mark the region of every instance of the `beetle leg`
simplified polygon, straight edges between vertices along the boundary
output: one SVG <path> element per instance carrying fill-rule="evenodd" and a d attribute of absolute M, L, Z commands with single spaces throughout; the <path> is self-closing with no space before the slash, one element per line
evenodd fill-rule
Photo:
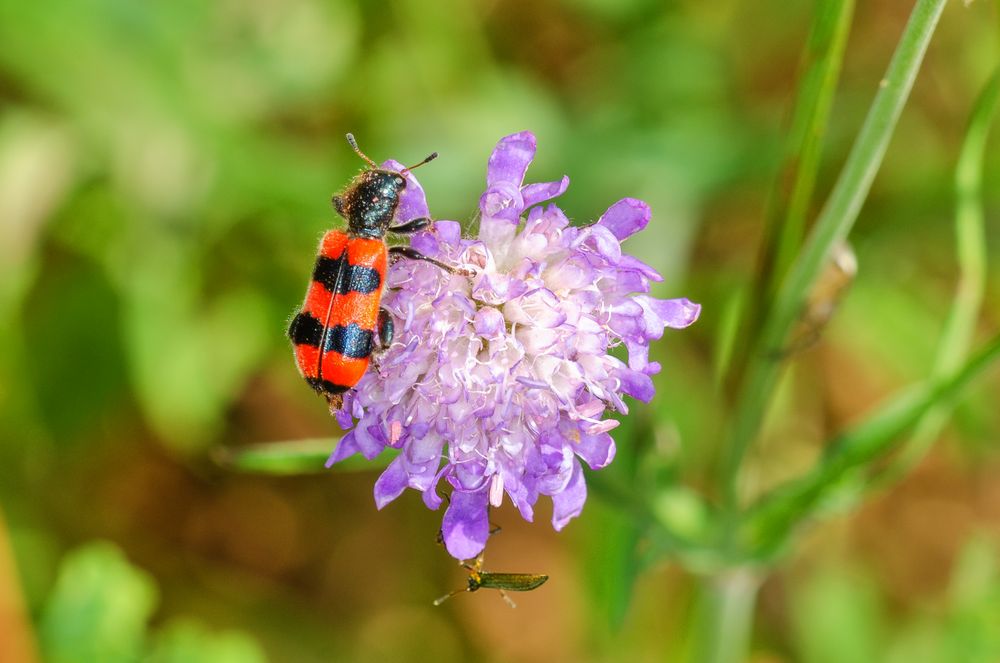
<path fill-rule="evenodd" d="M 450 273 L 469 277 L 474 276 L 474 272 L 468 269 L 451 266 L 432 258 L 426 256 L 409 246 L 396 246 L 388 249 L 390 256 L 403 257 L 413 260 L 418 260 L 430 263 Z"/>
<path fill-rule="evenodd" d="M 394 322 L 390 313 L 384 308 L 380 308 L 377 321 L 378 343 L 377 347 L 372 352 L 371 359 L 376 367 L 381 357 L 391 345 L 394 337 Z"/>
<path fill-rule="evenodd" d="M 433 220 L 427 217 L 419 217 L 406 222 L 397 226 L 389 227 L 387 231 L 397 234 L 413 234 L 429 227 L 433 222 Z"/>
<path fill-rule="evenodd" d="M 379 341 L 380 345 L 383 350 L 387 348 L 391 345 L 394 335 L 394 323 L 391 314 L 384 308 L 380 308 L 378 319 L 378 325 Z"/>

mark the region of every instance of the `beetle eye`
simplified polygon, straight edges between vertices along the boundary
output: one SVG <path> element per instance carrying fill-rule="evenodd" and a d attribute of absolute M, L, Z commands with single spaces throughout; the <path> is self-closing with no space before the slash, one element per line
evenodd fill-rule
<path fill-rule="evenodd" d="M 394 177 L 394 181 L 396 185 L 401 187 L 405 187 L 406 183 L 405 179 L 399 176 Z"/>

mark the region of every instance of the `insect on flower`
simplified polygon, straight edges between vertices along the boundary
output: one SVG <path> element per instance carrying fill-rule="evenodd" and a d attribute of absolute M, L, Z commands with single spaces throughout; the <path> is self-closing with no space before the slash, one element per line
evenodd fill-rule
<path fill-rule="evenodd" d="M 351 133 L 346 136 L 352 149 L 370 166 L 354 178 L 343 193 L 332 198 L 336 211 L 349 222 L 347 231 L 330 230 L 322 238 L 310 285 L 302 309 L 293 319 L 288 330 L 300 372 L 310 385 L 327 399 L 331 409 L 340 409 L 343 394 L 358 383 L 368 368 L 377 343 L 382 350 L 392 343 L 394 328 L 392 317 L 381 305 L 389 256 L 426 261 L 452 273 L 467 273 L 426 256 L 408 246 L 386 247 L 386 233 L 409 235 L 428 228 L 434 222 L 428 217 L 418 217 L 392 227 L 407 180 L 407 172 L 437 158 L 436 151 L 417 164 L 400 170 L 380 168 L 360 150 Z"/>
<path fill-rule="evenodd" d="M 548 575 L 540 574 L 505 573 L 495 573 L 482 571 L 483 556 L 481 552 L 473 565 L 463 564 L 463 567 L 469 570 L 468 586 L 451 592 L 435 600 L 433 604 L 437 606 L 453 596 L 466 592 L 475 592 L 482 588 L 499 590 L 501 596 L 512 608 L 517 606 L 505 591 L 530 591 L 539 587 L 548 580 Z"/>
<path fill-rule="evenodd" d="M 650 356 L 650 344 L 671 329 L 685 328 L 697 320 L 701 306 L 685 298 L 663 299 L 652 295 L 652 286 L 663 278 L 650 266 L 627 253 L 622 243 L 648 226 L 653 213 L 647 204 L 634 198 L 622 198 L 589 222 L 574 224 L 553 201 L 569 187 L 569 177 L 549 182 L 524 181 L 536 151 L 536 136 L 526 131 L 502 137 L 487 160 L 485 189 L 479 200 L 479 224 L 471 235 L 457 222 L 439 219 L 426 231 L 413 235 L 410 246 L 422 254 L 474 273 L 469 279 L 416 260 L 397 261 L 386 273 L 389 285 L 382 303 L 398 323 L 395 341 L 379 359 L 378 371 L 368 371 L 344 397 L 334 415 L 345 433 L 327 462 L 328 467 L 358 453 L 371 460 L 390 448 L 398 453 L 373 486 L 376 506 L 381 510 L 409 489 L 420 492 L 428 508 L 439 509 L 444 502 L 441 487 L 451 496 L 440 525 L 446 551 L 457 560 L 474 560 L 489 540 L 488 512 L 508 499 L 529 522 L 542 495 L 552 499 L 552 525 L 559 531 L 582 512 L 588 494 L 582 466 L 597 470 L 612 462 L 617 447 L 611 433 L 628 410 L 627 396 L 648 403 L 656 393 L 652 377 L 662 369 Z M 429 216 L 428 203 L 417 180 L 408 173 L 406 190 L 400 194 L 399 220 Z M 473 575 L 473 585 L 499 588 L 496 583 L 531 585 L 522 575 Z M 387 161 L 382 168 L 407 169 Z M 627 359 L 612 351 L 623 345 Z"/>

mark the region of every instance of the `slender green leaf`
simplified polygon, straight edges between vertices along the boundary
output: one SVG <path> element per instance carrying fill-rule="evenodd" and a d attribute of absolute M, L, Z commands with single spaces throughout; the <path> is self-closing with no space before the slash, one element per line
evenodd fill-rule
<path fill-rule="evenodd" d="M 723 462 L 721 483 L 729 510 L 735 512 L 738 501 L 737 474 L 746 451 L 758 432 L 780 374 L 781 356 L 805 300 L 835 245 L 847 237 L 867 196 L 914 81 L 946 0 L 917 0 L 879 90 L 831 194 L 818 219 L 801 253 L 784 279 L 752 350 L 746 375 L 742 383 Z"/>
<path fill-rule="evenodd" d="M 245 472 L 280 475 L 290 475 L 316 473 L 326 471 L 325 464 L 337 443 L 337 439 L 327 438 L 318 438 L 253 445 L 237 448 L 222 447 L 215 450 L 212 457 L 218 464 L 228 469 Z M 370 461 L 359 455 L 352 456 L 332 466 L 332 471 L 345 472 L 358 472 L 379 470 L 387 466 L 398 453 L 396 449 L 387 449 L 378 457 Z"/>
<path fill-rule="evenodd" d="M 987 275 L 987 252 L 982 189 L 983 165 L 988 133 L 1000 101 L 1000 67 L 984 87 L 975 104 L 963 142 L 955 173 L 956 199 L 955 222 L 957 257 L 960 272 L 953 303 L 939 346 L 932 373 L 932 378 L 942 378 L 957 370 L 968 353 L 982 305 Z M 907 473 L 927 452 L 950 417 L 951 408 L 943 402 L 929 411 L 894 461 L 872 485 L 876 486 L 897 479 Z"/>
<path fill-rule="evenodd" d="M 589 552 L 585 559 L 589 589 L 602 609 L 594 625 L 603 636 L 611 637 L 606 628 L 615 631 L 621 627 L 630 605 L 636 579 L 639 573 L 639 543 L 649 523 L 644 500 L 635 492 L 618 490 L 619 485 L 635 485 L 641 446 L 646 437 L 639 429 L 648 428 L 648 416 L 634 419 L 625 419 L 620 429 L 639 444 L 619 447 L 614 464 L 599 473 L 587 473 L 588 487 L 604 497 L 606 505 L 614 509 L 598 509 L 588 517 L 597 519 L 598 526 L 589 529 L 590 535 L 598 537 L 587 548 Z"/>
<path fill-rule="evenodd" d="M 765 231 L 761 277 L 767 282 L 761 284 L 764 298 L 772 295 L 775 286 L 784 275 L 802 244 L 808 210 L 813 195 L 822 147 L 840 73 L 854 9 L 854 0 L 820 0 L 803 58 L 803 70 L 792 117 L 785 161 L 771 195 Z"/>
<path fill-rule="evenodd" d="M 729 375 L 732 360 L 737 362 L 735 373 L 744 368 L 754 334 L 736 334 L 739 329 L 759 330 L 766 302 L 772 300 L 776 285 L 784 275 L 802 242 L 808 208 L 812 199 L 823 142 L 838 80 L 854 7 L 854 0 L 820 0 L 817 4 L 809 37 L 801 57 L 799 82 L 790 120 L 782 164 L 769 194 L 757 271 L 752 285 L 735 293 L 726 306 L 716 354 L 715 377 L 720 382 Z"/>
<path fill-rule="evenodd" d="M 703 578 L 700 588 L 697 623 L 698 628 L 691 632 L 693 639 L 687 659 L 693 663 L 735 663 L 745 660 L 752 631 L 754 611 L 757 594 L 763 579 L 756 571 L 744 568 L 737 568 Z"/>
<path fill-rule="evenodd" d="M 928 411 L 940 405 L 954 401 L 963 389 L 1000 359 L 1000 335 L 997 335 L 961 368 L 950 376 L 911 387 L 896 397 L 865 422 L 842 434 L 833 441 L 822 459 L 808 475 L 767 495 L 751 509 L 744 523 L 745 542 L 752 548 L 768 553 L 780 544 L 794 525 L 817 508 L 851 472 L 890 451 L 899 437 L 915 426 Z"/>

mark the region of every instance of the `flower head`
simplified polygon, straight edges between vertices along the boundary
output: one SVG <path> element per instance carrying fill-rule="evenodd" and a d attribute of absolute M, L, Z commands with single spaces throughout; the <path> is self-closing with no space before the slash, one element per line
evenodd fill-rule
<path fill-rule="evenodd" d="M 488 506 L 499 506 L 507 495 L 526 520 L 533 520 L 533 507 L 540 495 L 549 495 L 554 503 L 553 525 L 558 531 L 581 512 L 587 494 L 580 460 L 594 470 L 608 465 L 616 453 L 610 433 L 619 422 L 606 417 L 607 410 L 628 413 L 624 395 L 648 402 L 655 393 L 651 377 L 661 366 L 648 360 L 649 342 L 661 337 L 665 327 L 682 328 L 696 321 L 701 307 L 685 299 L 662 300 L 649 296 L 650 282 L 663 280 L 651 267 L 622 252 L 621 242 L 647 225 L 651 211 L 643 201 L 627 198 L 612 205 L 594 224 L 573 227 L 558 206 L 542 204 L 564 193 L 570 180 L 524 185 L 524 177 L 537 149 L 534 134 L 524 132 L 501 138 L 489 160 L 478 237 L 464 239 L 457 221 L 440 221 L 412 239 L 412 246 L 427 256 L 473 271 L 474 278 L 450 274 L 429 263 L 403 260 L 391 266 L 383 304 L 397 320 L 395 340 L 345 400 L 336 417 L 346 432 L 327 465 L 359 452 L 371 460 L 389 446 L 401 451 L 375 483 L 375 502 L 380 509 L 409 487 L 421 491 L 428 508 L 437 509 L 443 501 L 436 486 L 445 480 L 453 487 L 441 528 L 446 548 L 457 559 L 475 558 L 489 538 Z M 429 214 L 423 190 L 411 173 L 397 216 L 401 221 Z M 607 352 L 621 343 L 629 351 L 627 364 Z M 384 167 L 399 169 L 402 165 L 390 160 Z"/>

